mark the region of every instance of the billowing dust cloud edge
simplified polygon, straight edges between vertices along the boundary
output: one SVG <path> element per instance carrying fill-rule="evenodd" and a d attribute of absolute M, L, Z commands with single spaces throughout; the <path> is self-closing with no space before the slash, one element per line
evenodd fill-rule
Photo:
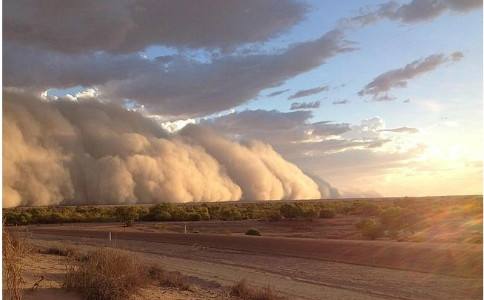
<path fill-rule="evenodd" d="M 210 129 L 197 125 L 190 125 L 175 134 L 169 134 L 152 120 L 136 112 L 126 110 L 118 105 L 100 102 L 94 99 L 79 101 L 45 101 L 32 95 L 3 91 L 3 207 L 39 205 L 95 204 L 124 204 L 174 202 L 301 199 L 316 199 L 322 196 L 317 184 L 294 164 L 287 161 L 269 145 L 259 141 L 238 142 L 227 138 Z"/>

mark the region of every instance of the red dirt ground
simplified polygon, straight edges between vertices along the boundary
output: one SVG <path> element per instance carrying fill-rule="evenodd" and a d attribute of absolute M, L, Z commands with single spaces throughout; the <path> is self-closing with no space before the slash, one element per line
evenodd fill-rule
<path fill-rule="evenodd" d="M 382 267 L 467 277 L 482 277 L 482 244 L 454 243 L 423 243 L 380 241 L 369 241 L 291 238 L 277 237 L 258 237 L 211 234 L 189 234 L 118 231 L 112 233 L 112 238 L 116 240 L 136 240 L 141 241 L 177 244 L 196 245 L 214 248 L 244 251 L 256 253 L 282 255 L 340 262 L 362 265 Z M 106 240 L 109 232 L 104 229 L 95 230 L 95 226 L 88 226 L 86 230 L 73 229 L 66 226 L 38 226 L 29 228 L 31 232 L 43 234 L 97 238 Z"/>

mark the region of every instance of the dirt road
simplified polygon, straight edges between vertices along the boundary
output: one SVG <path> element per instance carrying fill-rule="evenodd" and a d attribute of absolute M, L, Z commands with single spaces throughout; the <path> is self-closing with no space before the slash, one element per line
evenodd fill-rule
<path fill-rule="evenodd" d="M 469 277 L 482 277 L 482 244 L 454 243 L 424 243 L 344 240 L 261 237 L 233 235 L 157 233 L 118 231 L 111 234 L 113 240 L 136 240 L 152 242 L 192 245 L 196 244 L 205 247 L 242 251 L 261 254 L 280 255 L 333 261 L 338 262 L 397 269 Z M 107 239 L 110 233 L 104 230 L 80 230 L 61 226 L 57 227 L 31 227 L 31 232 L 58 235 Z"/>
<path fill-rule="evenodd" d="M 133 235 L 129 232 L 112 234 L 113 241 L 109 242 L 105 232 L 63 230 L 51 228 L 39 228 L 31 231 L 33 240 L 38 243 L 45 243 L 61 240 L 63 244 L 69 244 L 79 247 L 106 245 L 130 250 L 146 259 L 162 264 L 165 268 L 177 271 L 222 285 L 230 285 L 243 278 L 260 287 L 270 285 L 290 299 L 482 299 L 482 276 L 466 277 L 451 276 L 433 273 L 426 273 L 375 267 L 378 263 L 370 261 L 373 266 L 356 265 L 330 259 L 329 253 L 338 257 L 337 245 L 329 243 L 318 244 L 306 244 L 304 239 L 283 239 L 279 241 L 265 238 L 249 237 L 237 237 L 237 239 L 226 239 L 222 236 L 157 234 Z M 350 244 L 345 256 L 355 260 L 356 254 L 350 255 L 361 243 Z M 448 245 L 444 245 L 437 251 L 449 251 L 455 255 L 464 255 Z M 385 247 L 386 251 L 373 255 L 373 257 L 389 257 L 394 249 Z M 297 247 L 307 249 L 301 253 L 293 253 Z M 321 252 L 325 253 L 324 260 L 319 256 Z M 417 261 L 423 259 L 420 255 L 416 257 Z M 378 247 L 369 249 L 377 252 Z M 434 267 L 435 263 L 429 264 Z"/>

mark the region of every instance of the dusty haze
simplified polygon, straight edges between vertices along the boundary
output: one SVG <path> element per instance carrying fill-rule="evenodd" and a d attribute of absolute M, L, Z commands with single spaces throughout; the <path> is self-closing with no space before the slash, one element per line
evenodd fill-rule
<path fill-rule="evenodd" d="M 318 198 L 322 196 L 316 183 L 302 172 L 297 166 L 285 160 L 270 145 L 257 141 L 239 142 L 230 140 L 209 129 L 192 124 L 175 134 L 169 134 L 151 119 L 113 104 L 105 104 L 93 99 L 81 101 L 47 101 L 25 94 L 6 92 L 4 96 L 3 143 L 4 183 L 3 202 L 5 207 L 26 205 L 151 203 L 172 202 Z"/>

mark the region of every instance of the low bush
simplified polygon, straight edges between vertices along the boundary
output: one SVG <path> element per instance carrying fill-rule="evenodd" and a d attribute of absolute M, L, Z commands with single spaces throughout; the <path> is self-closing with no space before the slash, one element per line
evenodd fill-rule
<path fill-rule="evenodd" d="M 71 258 L 67 266 L 67 273 L 65 277 L 64 285 L 66 288 L 75 290 L 82 294 L 86 300 L 117 300 L 128 299 L 132 295 L 147 282 L 147 273 L 144 267 L 140 264 L 130 255 L 121 251 L 104 248 L 89 253 L 83 257 Z"/>
<path fill-rule="evenodd" d="M 293 219 L 299 217 L 303 215 L 302 209 L 298 206 L 294 204 L 286 204 L 288 203 L 284 204 L 280 207 L 280 213 L 284 218 L 289 219 Z"/>
<path fill-rule="evenodd" d="M 76 252 L 74 249 L 66 247 L 50 247 L 48 248 L 39 250 L 39 253 L 46 254 L 62 256 L 72 256 L 76 254 Z"/>
<path fill-rule="evenodd" d="M 384 232 L 382 225 L 376 220 L 372 218 L 370 219 L 365 219 L 357 223 L 356 226 L 360 231 L 362 235 L 366 238 L 372 239 L 373 240 L 382 236 L 383 236 Z"/>
<path fill-rule="evenodd" d="M 203 218 L 202 217 L 199 213 L 192 213 L 188 214 L 188 220 L 191 221 L 199 221 Z"/>
<path fill-rule="evenodd" d="M 311 220 L 315 218 L 319 217 L 319 209 L 318 209 L 313 206 L 302 207 L 302 217 L 306 219 Z"/>
<path fill-rule="evenodd" d="M 124 223 L 126 227 L 128 227 L 132 226 L 135 221 L 139 219 L 139 214 L 138 209 L 134 206 L 120 206 L 122 207 L 117 207 L 115 211 L 115 214 L 118 220 L 119 221 Z"/>
<path fill-rule="evenodd" d="M 381 212 L 381 208 L 377 205 L 373 203 L 363 202 L 361 204 L 356 211 L 356 214 L 364 216 L 371 217 L 378 216 Z"/>
<path fill-rule="evenodd" d="M 269 212 L 266 217 L 267 220 L 270 221 L 274 222 L 282 220 L 282 216 L 280 212 L 281 211 L 272 211 L 274 212 Z"/>
<path fill-rule="evenodd" d="M 221 219 L 227 221 L 238 220 L 242 220 L 243 218 L 241 213 L 237 208 L 233 207 L 234 208 L 229 207 L 225 207 L 221 210 L 220 217 Z"/>
<path fill-rule="evenodd" d="M 432 198 L 416 199 L 410 198 L 378 200 L 304 201 L 285 202 L 275 201 L 212 203 L 163 203 L 150 206 L 139 205 L 127 206 L 77 206 L 55 207 L 9 208 L 3 210 L 3 215 L 6 225 L 18 225 L 83 222 L 110 222 L 119 221 L 130 227 L 137 220 L 144 221 L 175 221 L 232 220 L 259 219 L 274 221 L 282 219 L 312 219 L 316 217 L 329 218 L 338 215 L 351 215 L 379 219 L 382 224 L 390 230 L 413 232 L 432 225 L 425 221 L 428 214 L 444 214 L 450 218 L 454 217 L 473 216 L 482 214 L 482 197 L 470 196 L 468 197 L 443 198 L 436 197 Z"/>
<path fill-rule="evenodd" d="M 247 284 L 246 280 L 242 280 L 231 288 L 231 295 L 238 297 L 244 300 L 279 300 L 284 299 L 276 294 L 270 287 L 266 287 L 262 289 L 256 289 L 251 287 Z"/>
<path fill-rule="evenodd" d="M 261 234 L 257 229 L 252 228 L 248 230 L 247 230 L 245 234 L 247 235 L 256 236 L 261 236 Z"/>
<path fill-rule="evenodd" d="M 192 290 L 188 277 L 176 271 L 172 272 L 165 271 L 157 266 L 151 266 L 148 271 L 150 279 L 157 281 L 161 286 L 177 288 L 181 290 Z"/>

